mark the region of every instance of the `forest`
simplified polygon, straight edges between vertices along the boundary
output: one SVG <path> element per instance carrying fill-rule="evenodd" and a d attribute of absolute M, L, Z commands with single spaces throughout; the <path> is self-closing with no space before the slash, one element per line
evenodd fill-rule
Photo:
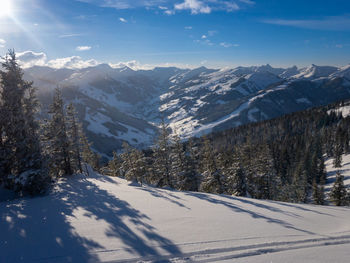
<path fill-rule="evenodd" d="M 101 164 L 99 155 L 92 150 L 91 145 L 83 131 L 73 105 L 65 105 L 59 87 L 55 91 L 52 104 L 48 113 L 49 119 L 41 120 L 36 119 L 39 108 L 33 83 L 23 80 L 23 73 L 16 59 L 14 51 L 10 51 L 3 63 L 0 72 L 0 185 L 23 195 L 45 194 L 59 177 L 71 176 L 77 173 L 87 173 L 86 165 L 105 175 L 122 177 L 130 181 L 185 191 L 197 191 L 300 203 L 326 204 L 324 189 L 326 182 L 325 158 L 334 158 L 334 167 L 342 167 L 342 154 L 350 153 L 349 137 L 350 117 L 344 117 L 334 109 L 347 105 L 347 102 L 340 102 L 287 115 L 274 119 L 255 123 L 183 141 L 179 135 L 172 136 L 165 122 L 161 124 L 159 135 L 153 146 L 148 149 L 136 149 L 124 142 L 122 153 L 114 152 L 113 159 L 106 164 Z M 343 182 L 343 175 L 339 172 L 330 195 L 331 201 L 336 205 L 348 205 L 350 195 Z"/>

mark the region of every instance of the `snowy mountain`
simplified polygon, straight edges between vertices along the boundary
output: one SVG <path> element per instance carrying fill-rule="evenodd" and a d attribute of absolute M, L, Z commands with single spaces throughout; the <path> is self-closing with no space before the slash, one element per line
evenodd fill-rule
<path fill-rule="evenodd" d="M 183 137 L 198 136 L 211 132 L 233 127 L 247 123 L 273 118 L 288 113 L 305 109 L 309 107 L 327 104 L 338 100 L 350 98 L 350 66 L 340 68 L 314 65 L 300 70 L 296 67 L 286 68 L 274 68 L 269 65 L 246 67 L 239 67 L 231 69 L 209 69 L 202 67 L 196 69 L 158 68 L 151 70 L 133 70 L 127 67 L 113 68 L 105 63 L 93 67 L 78 69 L 54 69 L 47 67 L 34 67 L 25 70 L 25 78 L 34 81 L 34 85 L 39 88 L 39 96 L 44 108 L 50 103 L 53 89 L 57 86 L 62 87 L 65 100 L 75 104 L 88 136 L 94 143 L 94 148 L 99 152 L 110 156 L 112 151 L 121 148 L 122 141 L 126 141 L 138 147 L 144 147 L 152 144 L 157 133 L 157 127 L 163 117 L 175 133 Z"/>
<path fill-rule="evenodd" d="M 322 206 L 277 202 L 230 196 L 160 189 L 145 185 L 132 184 L 122 179 L 104 176 L 90 172 L 90 176 L 78 175 L 61 179 L 52 192 L 45 196 L 4 201 L 0 199 L 0 262 L 48 262 L 52 263 L 67 262 L 232 262 L 306 262 L 347 262 L 350 255 L 350 207 Z M 347 182 L 349 182 L 349 156 L 343 156 L 347 166 L 343 169 Z M 327 166 L 329 179 L 333 179 L 333 171 L 329 170 L 331 159 Z"/>

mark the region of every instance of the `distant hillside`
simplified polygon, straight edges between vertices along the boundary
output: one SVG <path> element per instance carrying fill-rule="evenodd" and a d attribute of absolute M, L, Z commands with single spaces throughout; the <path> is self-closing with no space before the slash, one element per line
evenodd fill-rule
<path fill-rule="evenodd" d="M 300 69 L 293 67 L 285 69 L 281 68 L 273 68 L 269 65 L 216 70 L 203 67 L 195 69 L 161 68 L 135 71 L 127 67 L 113 68 L 105 64 L 82 69 L 54 69 L 47 67 L 33 67 L 25 70 L 25 79 L 32 80 L 39 89 L 39 97 L 45 109 L 50 101 L 53 89 L 59 85 L 62 89 L 66 102 L 73 102 L 78 110 L 80 118 L 89 137 L 94 143 L 94 148 L 101 153 L 110 156 L 112 151 L 120 149 L 123 141 L 142 148 L 152 144 L 156 136 L 160 121 L 163 117 L 175 133 L 184 138 L 201 135 L 249 123 L 273 118 L 284 114 L 334 102 L 340 100 L 350 98 L 350 66 L 340 68 L 312 65 L 306 68 Z"/>

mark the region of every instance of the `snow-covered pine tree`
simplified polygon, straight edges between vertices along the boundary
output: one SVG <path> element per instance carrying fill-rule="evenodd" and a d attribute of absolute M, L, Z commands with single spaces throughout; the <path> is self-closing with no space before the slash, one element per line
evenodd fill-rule
<path fill-rule="evenodd" d="M 110 176 L 122 176 L 120 172 L 121 167 L 122 163 L 122 161 L 119 155 L 114 151 L 113 152 L 113 156 L 112 160 L 109 161 L 107 167 L 109 177 Z"/>
<path fill-rule="evenodd" d="M 331 200 L 333 201 L 336 206 L 342 206 L 346 204 L 346 199 L 347 193 L 346 188 L 344 185 L 344 176 L 340 173 L 339 169 L 336 173 L 336 181 L 335 181 L 331 191 L 330 196 Z"/>
<path fill-rule="evenodd" d="M 127 180 L 131 181 L 138 182 L 142 185 L 143 181 L 144 183 L 144 178 L 147 171 L 146 167 L 147 165 L 145 157 L 142 151 L 137 150 L 136 148 L 132 148 L 128 143 L 124 142 L 123 143 L 123 147 L 124 151 L 122 155 L 122 170 L 124 171 L 125 177 Z"/>
<path fill-rule="evenodd" d="M 124 141 L 122 144 L 123 149 L 123 153 L 120 155 L 121 159 L 121 175 L 126 178 L 126 174 L 132 169 L 132 157 L 131 159 L 132 148 L 128 143 Z M 130 181 L 130 178 L 129 179 Z"/>
<path fill-rule="evenodd" d="M 335 135 L 334 153 L 334 157 L 333 164 L 334 168 L 340 168 L 342 165 L 343 144 L 342 139 L 342 134 L 343 132 L 341 126 L 338 126 Z"/>
<path fill-rule="evenodd" d="M 82 145 L 82 160 L 85 164 L 83 165 L 86 166 L 86 164 L 89 164 L 93 169 L 97 171 L 99 168 L 99 156 L 91 150 L 92 143 L 90 143 L 87 137 L 84 133 L 85 132 L 81 131 L 80 138 Z M 87 172 L 88 172 L 87 168 L 86 171 Z"/>
<path fill-rule="evenodd" d="M 293 175 L 292 186 L 291 188 L 293 191 L 290 198 L 292 202 L 293 201 L 298 203 L 301 202 L 305 203 L 307 200 L 307 192 L 308 186 L 307 179 L 307 175 L 303 165 L 303 161 L 298 164 L 296 169 Z"/>
<path fill-rule="evenodd" d="M 336 168 L 340 168 L 342 165 L 342 147 L 339 141 L 336 141 L 336 143 L 334 147 L 334 154 L 333 167 Z"/>
<path fill-rule="evenodd" d="M 153 171 L 153 176 L 157 183 L 156 182 L 157 187 L 162 187 L 166 186 L 173 187 L 173 184 L 170 172 L 171 168 L 171 162 L 170 158 L 171 148 L 171 143 L 167 125 L 165 123 L 163 119 L 161 126 L 160 134 L 154 148 L 154 161 L 152 169 Z"/>
<path fill-rule="evenodd" d="M 45 161 L 41 153 L 40 139 L 38 133 L 39 126 L 35 119 L 35 114 L 38 106 L 32 82 L 23 81 L 23 73 L 17 62 L 16 56 L 14 51 L 11 49 L 2 62 L 2 70 L 0 70 L 0 123 L 1 128 L 0 141 L 1 148 L 0 153 L 1 159 L 0 168 L 2 175 L 0 179 L 4 182 L 6 187 L 19 191 L 25 191 L 34 194 L 43 192 L 49 183 L 50 179 L 44 166 Z"/>
<path fill-rule="evenodd" d="M 221 172 L 218 168 L 216 162 L 214 153 L 213 148 L 209 139 L 206 136 L 203 141 L 203 145 L 201 151 L 202 151 L 201 156 L 201 167 L 203 179 L 200 185 L 200 190 L 204 192 L 214 193 L 218 193 L 220 194 L 224 192 L 224 187 L 223 180 Z"/>
<path fill-rule="evenodd" d="M 57 87 L 54 95 L 52 104 L 50 106 L 49 114 L 51 115 L 51 119 L 49 119 L 46 126 L 44 138 L 47 143 L 48 151 L 50 158 L 49 166 L 51 174 L 54 176 L 70 175 L 73 174 L 73 170 L 71 166 L 71 160 L 70 145 L 67 133 L 66 120 L 64 112 L 64 105 L 62 97 L 61 90 Z"/>
<path fill-rule="evenodd" d="M 316 181 L 316 179 L 313 180 L 312 191 L 312 198 L 314 203 L 319 205 L 323 205 L 324 203 L 325 196 L 324 195 L 324 186 L 322 185 L 318 185 Z"/>
<path fill-rule="evenodd" d="M 132 170 L 129 172 L 133 173 L 131 177 L 135 179 L 134 180 L 142 185 L 142 184 L 147 176 L 146 174 L 147 172 L 147 164 L 145 156 L 143 152 L 135 148 L 134 148 L 131 153 L 132 165 Z"/>
<path fill-rule="evenodd" d="M 70 158 L 72 170 L 75 172 L 79 172 L 81 173 L 83 172 L 82 165 L 82 147 L 81 138 L 82 128 L 77 118 L 77 114 L 74 107 L 72 103 L 70 103 L 67 107 L 66 125 L 67 131 L 67 135 L 69 142 L 69 150 L 71 158 Z"/>
<path fill-rule="evenodd" d="M 183 143 L 181 142 L 180 137 L 176 134 L 174 138 L 174 144 L 172 148 L 171 157 L 171 177 L 175 179 L 176 184 L 176 188 L 177 188 L 183 191 L 195 191 L 198 189 L 197 180 L 197 175 L 193 165 L 192 160 L 190 153 L 186 154 Z"/>

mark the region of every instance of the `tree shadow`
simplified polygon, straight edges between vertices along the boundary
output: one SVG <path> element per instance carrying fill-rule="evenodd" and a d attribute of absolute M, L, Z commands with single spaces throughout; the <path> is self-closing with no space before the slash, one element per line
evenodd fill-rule
<path fill-rule="evenodd" d="M 269 223 L 273 223 L 288 229 L 292 229 L 306 234 L 313 235 L 317 235 L 316 233 L 296 227 L 286 221 L 267 216 L 267 213 L 263 214 L 250 210 L 245 207 L 243 208 L 228 201 L 222 200 L 215 198 L 208 194 L 193 192 L 186 192 L 186 195 L 199 198 L 199 199 L 204 200 L 210 202 L 214 204 L 219 204 L 224 206 L 236 212 L 244 213 L 249 215 L 253 218 L 262 219 Z M 251 200 L 241 199 L 225 196 L 224 197 L 233 200 L 237 200 L 249 204 L 253 204 L 258 207 L 266 209 L 272 211 L 270 206 L 258 204 Z M 283 210 L 278 209 L 273 212 L 283 213 Z M 221 198 L 224 195 L 220 195 Z"/>
<path fill-rule="evenodd" d="M 306 212 L 310 212 L 315 213 L 321 215 L 326 215 L 332 217 L 334 217 L 334 215 L 327 213 L 322 212 L 315 210 L 311 210 L 313 209 L 303 207 L 301 204 L 297 204 L 281 202 L 273 201 L 273 203 L 277 204 L 277 205 L 289 207 L 301 210 Z M 323 206 L 319 206 L 317 207 L 321 207 Z M 327 207 L 328 209 L 330 208 L 328 207 Z"/>
<path fill-rule="evenodd" d="M 337 170 L 331 171 L 327 173 L 327 177 L 326 184 L 334 184 L 334 183 L 336 179 L 336 174 L 338 170 L 344 177 L 344 181 L 350 179 L 350 175 L 345 175 L 348 174 L 349 174 L 350 169 L 344 169 L 340 168 Z"/>
<path fill-rule="evenodd" d="M 165 191 L 159 188 L 154 188 L 149 186 L 143 187 L 139 186 L 138 189 L 143 191 L 148 192 L 153 196 L 159 198 L 161 198 L 174 204 L 180 207 L 190 210 L 190 208 L 185 205 L 180 201 L 183 200 L 179 197 L 171 193 L 173 191 L 177 191 L 175 190 L 165 190 Z"/>
<path fill-rule="evenodd" d="M 106 238 L 111 237 L 117 238 L 123 243 L 123 247 L 116 248 L 116 250 L 125 250 L 135 256 L 157 256 L 161 254 L 157 247 L 170 254 L 181 254 L 180 249 L 168 239 L 158 234 L 155 228 L 148 224 L 149 217 L 130 206 L 128 202 L 119 199 L 91 182 L 87 177 L 81 175 L 70 178 L 66 178 L 54 192 L 47 196 L 40 197 L 18 201 L 0 203 L 1 218 L 0 225 L 0 262 L 29 262 L 33 261 L 48 262 L 98 262 L 97 252 L 102 252 L 107 249 L 96 241 L 79 236 L 69 221 L 69 217 L 75 218 L 78 209 L 84 212 L 84 216 L 105 221 L 108 227 L 104 234 Z M 92 179 L 106 180 L 97 175 Z M 132 230 L 136 228 L 139 233 Z"/>

